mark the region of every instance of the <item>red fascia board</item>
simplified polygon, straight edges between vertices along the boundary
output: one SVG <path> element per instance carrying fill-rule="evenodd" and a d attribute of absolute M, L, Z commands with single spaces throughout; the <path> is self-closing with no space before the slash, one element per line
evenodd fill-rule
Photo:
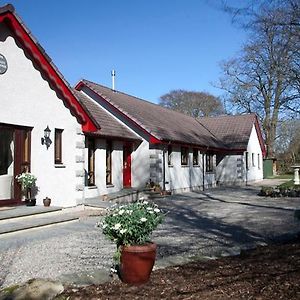
<path fill-rule="evenodd" d="M 259 124 L 258 118 L 256 115 L 255 122 L 255 127 L 258 137 L 262 153 L 262 154 L 265 159 L 266 155 L 266 150 L 264 140 L 262 136 L 261 128 Z"/>
<path fill-rule="evenodd" d="M 231 153 L 242 154 L 247 150 L 243 148 L 239 149 L 233 149 L 219 148 L 206 146 L 202 146 L 193 144 L 190 144 L 178 142 L 174 142 L 168 141 L 170 142 L 163 142 L 166 144 L 173 146 L 177 145 L 178 146 L 187 147 L 191 147 L 199 150 L 205 152 L 225 153 Z"/>
<path fill-rule="evenodd" d="M 49 62 L 36 44 L 21 24 L 14 15 L 14 14 L 9 11 L 1 15 L 0 16 L 0 23 L 5 22 L 14 33 L 18 40 L 33 59 L 41 69 L 42 73 L 46 75 L 48 79 L 55 87 L 57 91 L 62 95 L 65 100 L 64 102 L 71 112 L 82 126 L 82 130 L 85 132 L 96 131 L 97 127 L 92 121 L 86 113 L 65 83 L 57 73 L 53 66 Z"/>
<path fill-rule="evenodd" d="M 102 97 L 93 89 L 89 86 L 84 83 L 85 82 L 80 81 L 80 82 L 76 84 L 75 89 L 79 91 L 84 87 L 88 88 L 96 97 L 99 97 L 108 104 L 111 109 L 119 114 L 120 114 L 131 123 L 133 123 L 133 125 L 137 127 L 145 133 L 149 138 L 149 143 L 152 144 L 160 144 L 163 142 L 162 141 L 158 139 L 150 133 L 145 129 L 138 124 L 138 123 L 133 120 L 126 114 L 120 110 L 111 103 Z"/>

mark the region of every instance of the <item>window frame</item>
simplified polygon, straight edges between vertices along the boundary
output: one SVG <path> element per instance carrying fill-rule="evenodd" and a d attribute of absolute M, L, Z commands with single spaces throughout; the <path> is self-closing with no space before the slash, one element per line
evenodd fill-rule
<path fill-rule="evenodd" d="M 172 154 L 173 150 L 171 145 L 168 145 L 167 154 L 167 160 L 168 166 L 172 166 Z"/>
<path fill-rule="evenodd" d="M 249 154 L 248 150 L 245 154 L 246 169 L 247 170 L 249 170 Z"/>
<path fill-rule="evenodd" d="M 199 166 L 199 150 L 197 148 L 193 148 L 193 166 Z M 195 155 L 196 153 L 196 157 Z"/>
<path fill-rule="evenodd" d="M 214 172 L 214 154 L 212 153 L 206 153 L 205 158 L 205 169 L 207 173 L 211 173 Z"/>
<path fill-rule="evenodd" d="M 62 145 L 62 135 L 64 130 L 62 129 L 55 128 L 54 133 L 54 163 L 57 165 L 61 165 L 63 164 Z"/>
<path fill-rule="evenodd" d="M 189 148 L 184 146 L 182 146 L 181 149 L 181 166 L 188 166 L 189 162 Z"/>
<path fill-rule="evenodd" d="M 253 167 L 257 166 L 255 164 L 255 153 L 251 153 L 252 167 Z"/>
<path fill-rule="evenodd" d="M 113 144 L 110 140 L 106 142 L 106 185 L 111 185 L 113 184 L 112 175 L 112 162 Z"/>

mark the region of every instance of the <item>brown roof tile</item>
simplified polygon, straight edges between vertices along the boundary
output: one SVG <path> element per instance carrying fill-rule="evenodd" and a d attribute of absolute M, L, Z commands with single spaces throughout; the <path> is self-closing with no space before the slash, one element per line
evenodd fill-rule
<path fill-rule="evenodd" d="M 92 134 L 95 135 L 104 137 L 108 137 L 116 138 L 124 140 L 142 140 L 131 131 L 128 128 L 118 121 L 96 103 L 88 97 L 81 92 L 79 92 L 73 89 L 74 94 L 78 100 L 83 106 L 88 114 L 93 119 L 100 125 L 101 129 Z"/>
<path fill-rule="evenodd" d="M 219 148 L 224 149 L 227 147 L 195 119 L 186 115 L 160 106 L 149 102 L 103 86 L 86 80 L 82 80 L 82 83 L 122 112 L 144 129 L 152 135 L 160 140 L 197 145 L 204 147 Z"/>
<path fill-rule="evenodd" d="M 213 134 L 219 139 L 223 141 L 229 149 L 246 149 L 247 147 L 252 128 L 256 121 L 256 114 L 246 114 L 244 115 L 226 115 L 215 117 L 202 117 L 198 119 L 200 123 L 204 126 Z"/>

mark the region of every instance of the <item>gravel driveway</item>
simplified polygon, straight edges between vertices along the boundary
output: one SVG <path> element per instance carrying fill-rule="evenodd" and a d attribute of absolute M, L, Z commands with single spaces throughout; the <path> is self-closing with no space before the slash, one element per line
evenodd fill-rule
<path fill-rule="evenodd" d="M 247 187 L 245 188 L 221 188 L 200 192 L 187 193 L 180 195 L 175 195 L 165 199 L 156 200 L 157 204 L 168 212 L 165 222 L 156 231 L 153 236 L 153 240 L 159 244 L 157 267 L 164 266 L 181 260 L 179 259 L 195 256 L 219 256 L 225 253 L 233 253 L 239 249 L 252 247 L 257 244 L 268 243 L 278 239 L 287 238 L 300 232 L 300 221 L 294 218 L 294 210 L 300 207 L 300 199 L 272 198 L 257 197 L 257 187 Z M 26 281 L 31 278 L 43 278 L 60 279 L 73 274 L 91 274 L 96 270 L 102 269 L 108 271 L 112 263 L 111 257 L 116 247 L 105 239 L 99 228 L 95 228 L 95 223 L 99 221 L 99 217 L 88 217 L 76 222 L 11 234 L 0 238 L 0 286 L 6 286 Z"/>

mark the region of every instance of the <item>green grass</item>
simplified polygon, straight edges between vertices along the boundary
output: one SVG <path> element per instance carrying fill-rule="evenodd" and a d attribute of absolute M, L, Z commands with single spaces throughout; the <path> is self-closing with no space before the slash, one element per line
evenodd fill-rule
<path fill-rule="evenodd" d="M 279 174 L 281 175 L 277 175 L 268 177 L 268 179 L 293 179 L 294 175 L 292 174 Z"/>
<path fill-rule="evenodd" d="M 279 188 L 292 189 L 296 189 L 296 190 L 300 189 L 300 185 L 295 185 L 293 181 L 294 180 L 292 180 L 285 182 L 278 186 Z"/>

